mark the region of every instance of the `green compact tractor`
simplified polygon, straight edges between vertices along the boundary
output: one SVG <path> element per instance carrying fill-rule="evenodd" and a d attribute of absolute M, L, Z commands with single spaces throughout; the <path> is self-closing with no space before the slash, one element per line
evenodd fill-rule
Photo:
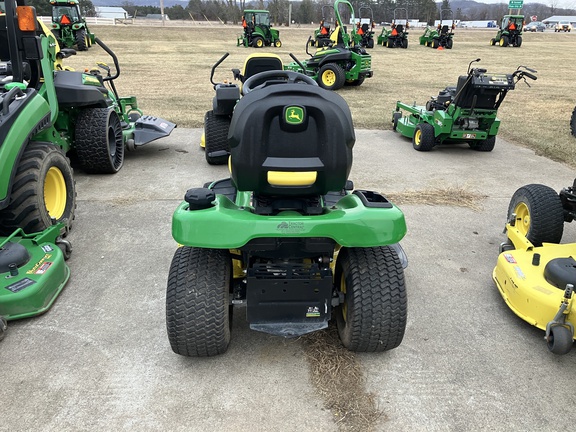
<path fill-rule="evenodd" d="M 317 49 L 314 54 L 309 52 L 311 37 L 306 44 L 306 52 L 311 58 L 304 62 L 295 61 L 285 66 L 285 69 L 305 74 L 314 78 L 323 89 L 338 90 L 345 85 L 360 86 L 365 79 L 374 76 L 371 67 L 371 55 L 366 53 L 365 49 L 358 46 L 351 46 L 351 37 L 347 32 L 342 20 L 343 13 L 349 13 L 352 22 L 354 22 L 354 12 L 351 4 L 346 0 L 335 0 L 334 9 L 336 16 L 336 22 L 335 27 L 330 36 L 331 41 L 330 45 Z"/>
<path fill-rule="evenodd" d="M 245 10 L 242 20 L 242 23 L 244 31 L 242 35 L 238 36 L 237 41 L 237 46 L 243 45 L 245 47 L 261 48 L 265 46 L 273 46 L 278 48 L 282 46 L 279 36 L 279 31 L 272 28 L 270 21 L 270 16 L 268 10 Z"/>
<path fill-rule="evenodd" d="M 71 48 L 75 47 L 80 51 L 86 51 L 94 42 L 94 34 L 91 33 L 85 20 L 81 13 L 78 0 L 49 0 L 52 7 L 52 31 L 58 42 L 60 47 Z"/>
<path fill-rule="evenodd" d="M 524 15 L 505 15 L 502 20 L 501 24 L 497 33 L 496 37 L 490 40 L 490 45 L 493 46 L 498 45 L 502 47 L 512 46 L 513 47 L 520 47 L 522 44 L 522 32 L 524 25 Z"/>
<path fill-rule="evenodd" d="M 62 238 L 65 229 L 65 224 L 59 223 L 37 233 L 25 234 L 23 230 L 18 229 L 8 236 L 0 238 L 0 340 L 4 338 L 7 327 L 7 321 L 32 317 L 46 312 L 52 305 L 69 279 L 70 271 L 65 261 L 69 258 L 71 251 L 70 243 Z"/>
<path fill-rule="evenodd" d="M 55 222 L 72 222 L 76 205 L 76 195 L 73 174 L 67 155 L 72 153 L 85 171 L 95 173 L 115 173 L 123 166 L 125 148 L 133 148 L 169 134 L 175 125 L 157 117 L 143 116 L 134 97 L 118 97 L 113 81 L 119 74 L 118 61 L 113 52 L 96 37 L 96 42 L 113 57 L 117 70 L 112 76 L 107 65 L 100 65 L 109 73 L 104 77 L 97 71 L 86 73 L 55 69 L 54 62 L 71 52 L 59 49 L 52 34 L 41 32 L 33 7 L 25 6 L 24 0 L 5 1 L 6 14 L 0 16 L 0 38 L 7 43 L 0 45 L 0 92 L 3 108 L 0 113 L 0 234 L 8 235 L 20 227 L 27 233 L 43 231 Z"/>
<path fill-rule="evenodd" d="M 352 33 L 352 38 L 354 46 L 359 46 L 363 48 L 374 48 L 374 32 L 375 24 L 373 16 L 373 12 L 371 7 L 359 7 L 359 16 L 356 25 L 356 29 Z"/>
<path fill-rule="evenodd" d="M 235 106 L 229 132 L 231 177 L 206 183 L 204 187 L 189 189 L 172 217 L 172 236 L 179 245 L 172 260 L 167 282 L 166 319 L 168 338 L 174 353 L 186 356 L 214 356 L 224 353 L 229 346 L 233 311 L 243 311 L 251 329 L 283 337 L 295 337 L 326 328 L 330 320 L 335 320 L 342 344 L 351 351 L 376 352 L 393 349 L 401 343 L 406 326 L 407 300 L 403 268 L 408 262 L 399 243 L 407 231 L 403 213 L 380 193 L 364 190 L 354 190 L 349 175 L 355 138 L 350 110 L 345 100 L 336 93 L 319 88 L 312 78 L 289 71 L 269 71 L 252 76 L 243 83 L 244 95 Z"/>
<path fill-rule="evenodd" d="M 488 152 L 493 150 L 500 123 L 497 117 L 497 110 L 508 92 L 514 89 L 517 82 L 522 78 L 527 83 L 526 78 L 536 79 L 534 70 L 521 66 L 512 74 L 501 74 L 487 73 L 486 69 L 470 68 L 473 63 L 481 60 L 477 59 L 470 63 L 467 75 L 460 76 L 456 87 L 447 87 L 423 106 L 410 105 L 398 102 L 392 117 L 393 129 L 412 139 L 414 149 L 421 151 L 429 151 L 435 146 L 441 144 L 452 144 L 468 143 L 473 150 Z M 403 116 L 401 110 L 407 111 L 409 115 Z"/>
<path fill-rule="evenodd" d="M 422 45 L 436 49 L 451 49 L 453 45 L 453 32 L 455 25 L 453 17 L 453 13 L 451 9 L 442 9 L 440 16 L 441 16 L 439 24 L 435 27 L 428 26 L 422 36 L 420 36 L 419 41 L 420 45 Z"/>
<path fill-rule="evenodd" d="M 382 31 L 377 40 L 378 44 L 390 48 L 408 48 L 408 32 L 409 26 L 407 9 L 403 8 L 396 8 L 394 11 L 394 18 L 390 30 L 383 27 Z"/>

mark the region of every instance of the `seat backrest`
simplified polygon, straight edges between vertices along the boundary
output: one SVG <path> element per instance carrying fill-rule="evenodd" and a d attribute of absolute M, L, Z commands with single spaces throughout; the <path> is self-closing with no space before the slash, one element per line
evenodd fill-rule
<path fill-rule="evenodd" d="M 365 24 L 362 24 L 361 28 L 365 35 L 369 30 L 369 25 L 367 23 L 363 23 Z"/>
<path fill-rule="evenodd" d="M 242 71 L 243 81 L 244 81 L 254 75 L 261 72 L 276 70 L 283 70 L 283 63 L 281 59 L 278 55 L 274 54 L 268 54 L 264 53 L 262 54 L 252 54 L 247 57 L 244 64 L 243 73 Z"/>
<path fill-rule="evenodd" d="M 352 150 L 355 138 L 350 110 L 344 99 L 334 92 L 315 86 L 303 84 L 270 84 L 260 89 L 254 90 L 242 98 L 236 106 L 229 129 L 228 142 L 230 146 L 230 165 L 232 179 L 239 191 L 253 191 L 259 195 L 301 197 L 322 195 L 330 191 L 338 191 L 344 188 L 352 163 Z"/>
<path fill-rule="evenodd" d="M 404 26 L 402 24 L 398 24 L 397 26 L 396 24 L 396 30 L 398 35 L 402 34 L 404 31 Z"/>
<path fill-rule="evenodd" d="M 442 26 L 441 30 L 441 34 L 447 34 L 449 31 L 449 27 L 447 25 L 443 25 L 445 26 Z"/>

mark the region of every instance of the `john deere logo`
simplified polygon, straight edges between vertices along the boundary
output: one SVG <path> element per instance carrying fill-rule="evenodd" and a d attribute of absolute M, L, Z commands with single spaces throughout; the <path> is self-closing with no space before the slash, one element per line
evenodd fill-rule
<path fill-rule="evenodd" d="M 297 125 L 303 123 L 304 119 L 304 110 L 302 107 L 292 106 L 293 107 L 288 107 L 285 111 L 285 117 L 286 123 L 293 125 Z"/>

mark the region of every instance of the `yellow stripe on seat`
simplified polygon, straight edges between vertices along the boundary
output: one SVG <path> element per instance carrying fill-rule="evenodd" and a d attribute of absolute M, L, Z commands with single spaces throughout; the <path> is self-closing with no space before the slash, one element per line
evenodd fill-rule
<path fill-rule="evenodd" d="M 292 172 L 272 171 L 268 171 L 267 176 L 268 183 L 274 186 L 309 186 L 315 183 L 317 176 L 317 171 L 299 172 Z"/>

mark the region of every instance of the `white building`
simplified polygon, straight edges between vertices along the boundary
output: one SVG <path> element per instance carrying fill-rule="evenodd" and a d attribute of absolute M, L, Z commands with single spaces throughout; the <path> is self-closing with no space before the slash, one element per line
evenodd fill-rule
<path fill-rule="evenodd" d="M 96 6 L 95 8 L 96 16 L 102 18 L 106 18 L 125 19 L 132 18 L 127 14 L 129 13 L 120 7 L 114 7 Z"/>

